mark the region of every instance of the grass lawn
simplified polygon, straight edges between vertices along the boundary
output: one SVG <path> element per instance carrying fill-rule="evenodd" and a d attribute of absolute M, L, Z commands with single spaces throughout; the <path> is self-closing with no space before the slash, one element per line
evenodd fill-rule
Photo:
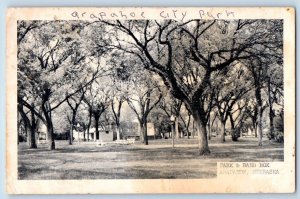
<path fill-rule="evenodd" d="M 67 141 L 56 141 L 56 151 L 49 151 L 45 144 L 38 145 L 38 149 L 28 149 L 25 143 L 20 143 L 18 153 L 18 173 L 19 179 L 33 180 L 34 179 L 135 179 L 180 178 L 178 179 L 199 178 L 214 178 L 217 174 L 217 162 L 237 161 L 262 162 L 283 161 L 284 157 L 283 144 L 276 143 L 264 140 L 263 147 L 257 146 L 257 138 L 242 138 L 237 142 L 232 142 L 228 136 L 226 143 L 219 143 L 214 137 L 210 142 L 211 155 L 207 156 L 199 156 L 197 149 L 197 139 L 183 139 L 175 140 L 175 148 L 171 149 L 171 139 L 163 140 L 150 140 L 149 145 L 145 146 L 137 141 L 135 144 L 127 145 L 114 145 L 98 146 L 93 142 L 76 142 L 72 145 L 68 145 Z"/>

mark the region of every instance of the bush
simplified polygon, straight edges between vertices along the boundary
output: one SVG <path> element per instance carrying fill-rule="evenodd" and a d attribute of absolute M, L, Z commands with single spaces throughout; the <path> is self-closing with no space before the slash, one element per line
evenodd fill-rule
<path fill-rule="evenodd" d="M 267 135 L 268 139 L 270 140 L 274 139 L 275 135 L 274 137 L 274 133 L 268 132 Z"/>
<path fill-rule="evenodd" d="M 284 141 L 284 133 L 281 131 L 275 131 L 274 133 L 274 137 L 277 142 L 279 143 L 283 143 Z"/>
<path fill-rule="evenodd" d="M 238 141 L 239 136 L 240 138 L 240 133 L 241 129 L 239 128 L 231 130 L 231 133 L 232 141 Z"/>
<path fill-rule="evenodd" d="M 27 137 L 24 135 L 20 135 L 18 136 L 19 142 L 27 142 Z"/>

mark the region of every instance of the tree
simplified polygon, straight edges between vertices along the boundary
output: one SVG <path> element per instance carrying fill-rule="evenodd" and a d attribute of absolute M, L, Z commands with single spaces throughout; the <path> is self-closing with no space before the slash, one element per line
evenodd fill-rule
<path fill-rule="evenodd" d="M 67 103 L 69 106 L 72 112 L 70 118 L 68 115 L 68 119 L 70 123 L 69 140 L 69 144 L 72 145 L 73 139 L 73 131 L 74 127 L 76 124 L 76 115 L 79 107 L 84 97 L 84 95 L 85 91 L 83 91 L 79 93 L 81 97 L 73 96 L 67 99 Z"/>
<path fill-rule="evenodd" d="M 71 115 L 72 112 L 67 103 L 64 103 L 52 112 L 52 121 L 54 125 L 54 130 L 55 134 L 59 134 L 66 139 L 68 138 L 67 136 L 69 135 L 70 127 L 70 123 L 68 119 L 68 116 Z"/>
<path fill-rule="evenodd" d="M 178 139 L 180 135 L 179 134 L 179 120 L 183 121 L 184 124 L 185 122 L 180 112 L 182 105 L 182 101 L 179 100 L 167 94 L 167 95 L 163 97 L 162 101 L 163 102 L 159 104 L 159 106 L 165 113 L 169 118 L 173 115 L 174 117 L 174 128 L 175 138 Z"/>
<path fill-rule="evenodd" d="M 47 139 L 49 143 L 49 149 L 55 149 L 54 134 L 54 130 L 51 113 L 68 99 L 80 91 L 80 90 L 88 85 L 100 75 L 100 68 L 92 65 L 89 69 L 88 64 L 94 62 L 93 55 L 96 53 L 91 53 L 90 50 L 81 39 L 81 32 L 84 28 L 80 22 L 67 23 L 66 21 L 53 22 L 35 22 L 35 28 L 27 31 L 26 36 L 20 36 L 22 43 L 18 43 L 18 61 L 19 79 L 25 80 L 18 85 L 21 90 L 35 90 L 36 96 L 31 96 L 40 100 L 37 109 L 43 110 L 41 114 L 25 100 L 23 96 L 18 96 L 18 102 L 30 109 L 44 122 L 47 127 Z M 20 35 L 24 34 L 22 30 L 23 23 L 19 23 Z M 66 93 L 70 88 L 73 92 Z M 75 81 L 78 87 L 74 88 Z"/>
<path fill-rule="evenodd" d="M 216 109 L 215 111 L 211 111 L 213 112 L 209 115 L 208 128 L 207 132 L 208 130 L 208 140 L 211 140 L 211 135 L 213 128 L 215 122 L 218 115 L 218 111 Z"/>
<path fill-rule="evenodd" d="M 35 111 L 34 111 L 36 104 L 33 99 L 37 96 L 34 88 L 33 85 L 32 81 L 28 81 L 28 79 L 24 77 L 21 73 L 18 73 L 18 113 L 19 111 L 18 117 L 20 116 L 22 119 L 19 121 L 23 121 L 24 129 L 27 132 L 28 127 L 30 130 L 30 134 L 26 133 L 27 135 L 27 142 L 30 148 L 37 148 L 35 137 L 35 131 L 37 127 L 37 121 L 34 114 Z M 21 58 L 20 53 L 22 50 L 20 43 L 26 42 L 26 35 L 32 30 L 39 27 L 44 25 L 45 24 L 40 24 L 36 21 L 29 22 L 25 21 L 18 21 L 17 28 L 18 57 L 19 60 Z M 31 119 L 29 119 L 28 114 L 24 109 L 24 102 L 23 104 L 24 98 L 28 99 L 32 102 L 26 103 L 31 106 L 29 106 L 29 111 L 31 115 Z M 27 91 L 25 91 L 25 87 L 29 87 Z M 18 136 L 18 144 L 19 142 L 19 134 Z M 34 98 L 30 98 L 33 96 Z"/>
<path fill-rule="evenodd" d="M 147 127 L 147 120 L 148 116 L 153 109 L 159 102 L 162 96 L 159 83 L 157 83 L 153 74 L 143 69 L 142 64 L 139 59 L 132 55 L 123 60 L 124 52 L 116 50 L 118 51 L 113 52 L 110 60 L 110 64 L 114 67 L 112 76 L 113 80 L 112 79 L 113 85 L 110 87 L 112 88 L 113 100 L 111 105 L 114 118 L 117 128 L 117 137 L 120 131 L 120 118 L 121 108 L 124 101 L 126 101 L 130 108 L 135 114 L 139 122 L 140 130 L 140 138 L 142 142 L 148 145 Z M 151 101 L 157 97 L 153 102 Z"/>
<path fill-rule="evenodd" d="M 83 98 L 83 101 L 88 105 L 90 114 L 90 118 L 92 115 L 94 118 L 96 134 L 96 140 L 99 140 L 100 138 L 99 126 L 100 118 L 101 116 L 110 105 L 112 99 L 111 94 L 110 83 L 110 79 L 106 77 L 101 77 L 103 78 L 99 78 L 96 80 L 88 87 L 86 92 Z M 90 121 L 88 125 L 92 124 L 90 123 Z"/>
<path fill-rule="evenodd" d="M 274 62 L 282 64 L 282 60 L 283 54 L 282 55 L 283 37 L 282 38 L 283 30 L 283 25 L 282 20 L 263 20 L 258 24 L 254 24 L 251 28 L 257 31 L 257 35 L 264 38 L 264 42 L 260 42 L 256 49 L 251 48 L 248 52 L 252 56 L 246 60 L 241 60 L 242 63 L 247 67 L 250 72 L 253 79 L 253 83 L 255 90 L 255 99 L 256 101 L 255 112 L 257 112 L 257 125 L 258 145 L 262 147 L 262 118 L 263 112 L 267 102 L 266 101 L 264 105 L 264 100 L 262 97 L 262 89 L 265 85 L 268 79 L 267 77 L 268 73 L 267 72 L 269 67 L 271 67 Z"/>
<path fill-rule="evenodd" d="M 92 114 L 93 116 L 92 110 L 92 106 L 90 106 L 86 101 L 84 97 L 84 102 L 86 102 L 88 107 L 88 122 L 86 127 L 87 129 L 87 141 L 89 141 L 90 137 L 89 139 L 89 134 L 91 133 L 89 133 L 92 122 Z"/>
<path fill-rule="evenodd" d="M 229 70 L 233 63 L 253 57 L 261 52 L 259 46 L 263 44 L 276 43 L 276 40 L 272 41 L 264 39 L 272 33 L 268 25 L 263 24 L 261 20 L 235 20 L 231 21 L 219 20 L 193 20 L 182 22 L 170 20 L 158 21 L 149 20 L 139 21 L 127 21 L 123 22 L 118 21 L 102 21 L 100 22 L 115 28 L 120 33 L 115 38 L 115 42 L 111 45 L 128 53 L 136 55 L 141 61 L 146 69 L 156 73 L 163 81 L 173 95 L 184 103 L 192 114 L 198 131 L 199 147 L 199 154 L 204 155 L 210 153 L 207 140 L 206 125 L 210 109 L 206 109 L 210 103 L 211 95 L 206 98 L 201 98 L 209 87 L 211 80 L 211 75 L 216 72 Z M 256 55 L 248 52 L 255 49 Z M 125 34 L 127 38 L 120 36 Z"/>
<path fill-rule="evenodd" d="M 121 111 L 122 105 L 125 101 L 126 99 L 124 95 L 116 93 L 118 92 L 116 90 L 113 94 L 113 99 L 111 103 L 111 107 L 113 114 L 114 120 L 115 120 L 117 135 L 117 140 L 120 140 L 120 123 Z"/>
<path fill-rule="evenodd" d="M 269 139 L 275 139 L 275 134 L 274 119 L 276 116 L 275 111 L 276 113 L 276 108 L 273 106 L 281 107 L 283 107 L 283 67 L 282 63 L 280 64 L 276 64 L 272 65 L 268 68 L 267 87 L 268 102 L 269 110 L 269 131 L 268 135 Z"/>
<path fill-rule="evenodd" d="M 181 106 L 181 108 L 179 116 L 182 122 L 184 128 L 186 132 L 185 133 L 187 134 L 187 138 L 189 139 L 190 133 L 191 115 L 191 113 L 184 107 L 186 106 Z"/>
<path fill-rule="evenodd" d="M 240 64 L 236 64 L 238 65 L 233 66 L 231 70 L 224 75 L 220 75 L 218 72 L 214 77 L 215 81 L 214 84 L 213 89 L 215 93 L 215 102 L 217 109 L 219 119 L 222 125 L 221 142 L 225 142 L 226 127 L 226 123 L 229 117 L 230 117 L 231 124 L 233 124 L 232 113 L 238 104 L 239 101 L 243 99 L 245 95 L 251 88 L 251 82 L 249 81 L 249 77 L 245 74 L 245 70 Z M 233 141 L 237 141 L 237 138 L 234 133 L 234 125 L 232 125 L 232 137 Z"/>
<path fill-rule="evenodd" d="M 119 52 L 116 52 L 112 53 L 111 58 L 109 61 L 112 66 L 112 79 L 113 85 L 111 85 L 111 91 L 112 96 L 111 109 L 113 114 L 113 118 L 115 122 L 116 126 L 117 140 L 120 140 L 121 136 L 120 135 L 120 123 L 122 106 L 123 104 L 126 100 L 128 93 L 128 81 L 133 78 L 136 69 L 131 65 L 134 64 L 131 59 L 127 59 L 123 60 L 122 57 Z"/>
<path fill-rule="evenodd" d="M 132 89 L 129 96 L 127 96 L 127 102 L 129 106 L 133 111 L 135 113 L 140 125 L 140 137 L 141 141 L 147 145 L 148 145 L 147 124 L 147 120 L 148 116 L 153 109 L 160 101 L 162 97 L 162 92 L 161 94 L 160 86 L 154 81 L 149 78 L 145 79 L 139 78 L 137 78 L 133 80 L 131 89 Z M 152 75 L 149 72 L 148 75 Z"/>
<path fill-rule="evenodd" d="M 31 109 L 30 112 L 31 118 L 28 117 L 26 111 L 25 113 L 24 106 L 22 104 L 18 104 L 18 111 L 20 114 L 23 120 L 25 129 L 26 129 L 27 135 L 27 143 L 30 149 L 31 148 L 37 148 L 36 140 L 35 137 L 35 133 L 37 126 L 37 120 L 36 120 L 34 112 Z M 29 134 L 27 130 L 27 129 L 29 128 Z M 33 103 L 32 106 L 34 106 Z"/>
<path fill-rule="evenodd" d="M 235 108 L 230 111 L 229 116 L 231 127 L 231 137 L 232 141 L 238 141 L 239 136 L 240 138 L 241 133 L 245 132 L 248 130 L 248 126 L 249 126 L 246 120 L 247 119 L 247 115 L 245 112 L 245 108 L 247 105 L 247 100 L 243 99 L 242 99 L 237 102 Z"/>

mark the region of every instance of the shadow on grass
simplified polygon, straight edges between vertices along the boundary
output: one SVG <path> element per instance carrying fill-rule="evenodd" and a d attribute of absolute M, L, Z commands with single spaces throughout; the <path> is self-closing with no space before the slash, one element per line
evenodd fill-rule
<path fill-rule="evenodd" d="M 209 170 L 207 171 L 194 171 L 192 167 L 190 170 L 181 171 L 179 167 L 176 170 L 172 169 L 164 169 L 162 168 L 150 169 L 147 167 L 135 166 L 128 168 L 117 167 L 100 171 L 98 169 L 97 171 L 77 169 L 56 169 L 44 168 L 46 167 L 36 169 L 20 166 L 18 176 L 19 180 L 27 179 L 34 180 L 38 180 L 45 179 L 49 180 L 66 179 L 74 179 L 78 180 L 83 179 L 176 179 L 184 179 L 207 178 L 212 178 L 216 177 L 216 168 L 213 172 Z M 101 178 L 98 177 L 101 176 Z"/>
<path fill-rule="evenodd" d="M 50 152 L 44 144 L 35 150 L 26 149 L 24 145 L 19 146 L 18 159 L 19 164 L 18 171 L 18 175 L 19 179 L 99 179 L 168 179 L 211 178 L 216 177 L 217 171 L 217 162 L 226 162 L 230 161 L 237 162 L 260 162 L 283 161 L 284 158 L 283 145 L 281 144 L 264 141 L 264 146 L 259 148 L 255 139 L 242 140 L 239 142 L 230 142 L 220 143 L 215 140 L 210 141 L 211 154 L 208 156 L 199 156 L 196 144 L 198 140 L 177 141 L 176 148 L 172 149 L 165 141 L 159 142 L 160 141 L 150 142 L 150 146 L 145 146 L 141 144 L 129 145 L 117 145 L 98 147 L 90 144 L 72 145 L 68 145 L 63 142 L 57 142 L 57 150 Z"/>

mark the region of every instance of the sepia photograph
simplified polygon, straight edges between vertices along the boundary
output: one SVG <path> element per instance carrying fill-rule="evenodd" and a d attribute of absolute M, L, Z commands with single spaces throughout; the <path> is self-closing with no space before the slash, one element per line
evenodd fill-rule
<path fill-rule="evenodd" d="M 69 11 L 67 18 L 59 17 L 59 12 L 52 20 L 48 17 L 32 18 L 16 18 L 14 29 L 15 35 L 14 60 L 14 99 L 14 131 L 8 133 L 14 140 L 16 180 L 20 182 L 46 180 L 97 180 L 147 180 L 151 179 L 218 180 L 220 176 L 240 175 L 244 177 L 259 176 L 279 176 L 283 172 L 271 164 L 283 164 L 292 157 L 286 151 L 293 147 L 293 140 L 286 140 L 290 133 L 293 139 L 296 132 L 286 131 L 287 120 L 293 116 L 286 113 L 287 95 L 295 96 L 294 90 L 286 86 L 286 68 L 296 68 L 286 64 L 285 38 L 286 22 L 284 18 L 269 17 L 253 18 L 238 17 L 238 12 L 227 9 L 222 13 L 197 9 L 197 17 L 188 17 L 187 11 L 178 9 L 159 11 L 159 18 L 147 17 L 147 10 L 134 9 L 131 13 L 127 10 L 109 10 L 106 12 L 87 12 L 80 10 Z M 292 87 L 296 84 L 292 76 Z M 294 158 L 290 166 L 294 164 Z"/>

